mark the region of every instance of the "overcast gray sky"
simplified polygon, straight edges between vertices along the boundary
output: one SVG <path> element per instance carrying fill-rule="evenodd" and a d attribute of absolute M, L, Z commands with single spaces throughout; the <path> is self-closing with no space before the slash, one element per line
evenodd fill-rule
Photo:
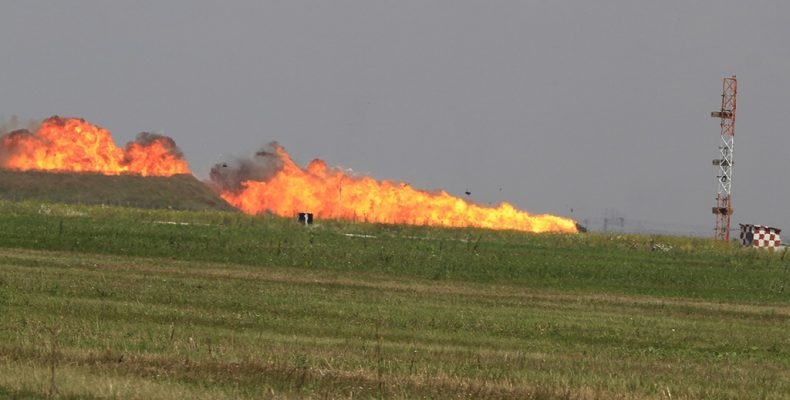
<path fill-rule="evenodd" d="M 721 78 L 737 73 L 739 85 L 734 181 L 734 222 L 763 223 L 789 229 L 787 156 L 790 140 L 786 119 L 790 89 L 790 2 L 732 1 L 295 1 L 191 1 L 93 1 L 4 1 L 0 7 L 0 118 L 40 119 L 54 114 L 84 118 L 109 129 L 120 146 L 143 130 L 171 135 L 183 150 L 195 174 L 205 179 L 212 164 L 229 155 L 247 156 L 264 143 L 277 139 L 303 165 L 314 157 L 382 179 L 402 180 L 424 189 L 444 189 L 459 196 L 470 189 L 472 199 L 482 203 L 506 201 L 531 212 L 560 214 L 578 219 L 600 218 L 606 209 L 615 209 L 629 221 L 640 220 L 661 227 L 671 224 L 677 230 L 712 229 L 716 177 L 711 161 L 717 154 L 719 126 L 708 114 L 720 105 Z"/>

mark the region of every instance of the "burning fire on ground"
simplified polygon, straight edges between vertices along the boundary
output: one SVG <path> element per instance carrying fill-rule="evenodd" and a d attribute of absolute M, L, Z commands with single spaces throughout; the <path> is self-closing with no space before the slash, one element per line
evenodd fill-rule
<path fill-rule="evenodd" d="M 271 212 L 277 215 L 290 217 L 299 212 L 313 212 L 317 218 L 334 218 L 382 223 L 461 227 L 477 227 L 495 229 L 505 229 L 535 232 L 578 232 L 574 220 L 551 215 L 534 215 L 521 211 L 506 202 L 495 208 L 474 204 L 444 192 L 432 193 L 414 188 L 407 184 L 388 181 L 377 181 L 369 177 L 351 175 L 339 169 L 328 167 L 324 161 L 315 159 L 305 168 L 298 166 L 284 149 L 276 143 L 272 143 L 263 151 L 256 153 L 255 160 L 242 160 L 236 165 L 219 164 L 211 170 L 212 181 L 218 188 L 222 197 L 232 205 L 249 214 Z"/>
<path fill-rule="evenodd" d="M 255 160 L 241 160 L 237 166 L 217 165 L 211 171 L 212 181 L 224 199 L 246 213 L 255 214 L 267 212 L 289 217 L 298 212 L 312 212 L 319 218 L 334 218 L 383 223 L 521 230 L 533 232 L 577 232 L 577 226 L 573 220 L 551 215 L 532 215 L 505 203 L 497 207 L 484 207 L 443 192 L 433 193 L 416 189 L 407 184 L 388 181 L 377 181 L 369 177 L 350 174 L 336 168 L 329 168 L 323 160 L 314 160 L 305 168 L 298 166 L 281 146 L 273 143 L 265 150 L 257 153 Z M 81 119 L 54 116 L 45 120 L 35 129 L 19 129 L 0 136 L 0 168 L 19 170 L 36 170 L 60 172 L 90 172 L 108 175 L 135 174 L 145 176 L 167 176 L 190 173 L 182 154 L 170 137 L 143 132 L 123 148 L 116 147 L 108 130 L 91 124 Z"/>
<path fill-rule="evenodd" d="M 191 173 L 182 154 L 172 139 L 165 136 L 144 132 L 139 134 L 134 142 L 130 142 L 122 149 L 115 145 L 108 130 L 91 124 L 81 119 L 54 116 L 45 120 L 32 132 L 26 129 L 17 130 L 0 136 L 0 168 L 19 170 L 36 170 L 66 172 L 90 172 L 108 175 L 131 174 L 146 176 L 166 176 Z"/>

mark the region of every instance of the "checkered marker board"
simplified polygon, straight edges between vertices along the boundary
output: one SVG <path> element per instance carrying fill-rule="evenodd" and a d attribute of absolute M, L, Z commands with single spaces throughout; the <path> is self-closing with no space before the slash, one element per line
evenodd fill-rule
<path fill-rule="evenodd" d="M 776 247 L 781 246 L 780 229 L 761 225 L 740 224 L 741 229 L 740 238 L 744 247 L 756 247 L 767 248 Z"/>

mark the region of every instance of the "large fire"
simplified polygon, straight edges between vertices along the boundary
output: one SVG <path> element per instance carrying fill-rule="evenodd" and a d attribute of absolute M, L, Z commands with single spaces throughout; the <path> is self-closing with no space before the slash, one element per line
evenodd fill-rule
<path fill-rule="evenodd" d="M 310 212 L 319 218 L 334 218 L 382 223 L 461 227 L 477 227 L 495 229 L 505 229 L 535 232 L 578 232 L 574 220 L 551 215 L 534 215 L 521 211 L 506 202 L 495 208 L 477 205 L 444 192 L 432 193 L 416 189 L 407 184 L 387 181 L 377 181 L 369 177 L 350 175 L 339 169 L 329 168 L 323 160 L 314 160 L 305 169 L 298 166 L 281 146 L 272 143 L 272 150 L 258 153 L 260 163 L 268 164 L 271 171 L 256 174 L 249 161 L 236 170 L 224 163 L 212 169 L 212 178 L 220 187 L 222 197 L 231 204 L 247 213 L 254 214 L 269 212 L 282 216 L 293 216 L 298 212 Z"/>
<path fill-rule="evenodd" d="M 123 149 L 115 145 L 108 130 L 91 124 L 81 119 L 54 116 L 43 121 L 36 131 L 19 130 L 0 136 L 0 168 L 19 170 L 37 170 L 67 172 L 91 172 L 109 175 L 132 174 L 147 176 L 166 176 L 189 173 L 187 163 L 171 138 L 164 136 L 147 133 L 141 133 L 135 142 L 128 143 Z"/>

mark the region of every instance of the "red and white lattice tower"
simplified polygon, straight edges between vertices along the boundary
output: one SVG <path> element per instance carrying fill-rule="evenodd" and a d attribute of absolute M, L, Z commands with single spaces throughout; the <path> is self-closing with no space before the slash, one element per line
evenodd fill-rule
<path fill-rule="evenodd" d="M 716 215 L 715 238 L 720 240 L 729 241 L 730 235 L 730 217 L 733 212 L 732 203 L 732 183 L 733 159 L 736 113 L 737 80 L 735 75 L 723 79 L 721 110 L 712 112 L 710 116 L 721 119 L 721 135 L 719 148 L 720 158 L 713 160 L 713 165 L 718 166 L 718 190 L 716 198 L 716 205 L 712 211 Z"/>

